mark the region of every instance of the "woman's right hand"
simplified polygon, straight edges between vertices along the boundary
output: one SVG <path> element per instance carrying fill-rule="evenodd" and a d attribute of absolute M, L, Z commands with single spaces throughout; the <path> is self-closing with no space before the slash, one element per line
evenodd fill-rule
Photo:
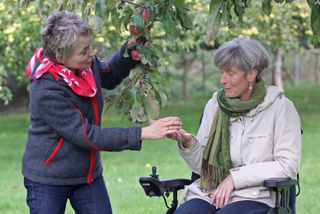
<path fill-rule="evenodd" d="M 180 118 L 178 117 L 166 117 L 156 120 L 152 121 L 150 125 L 142 128 L 141 136 L 141 140 L 157 140 L 174 133 L 178 132 L 182 127 L 182 122 Z"/>
<path fill-rule="evenodd" d="M 196 142 L 194 137 L 189 133 L 182 129 L 178 130 L 180 131 L 167 135 L 167 137 L 173 140 L 180 142 L 184 148 L 189 148 Z"/>

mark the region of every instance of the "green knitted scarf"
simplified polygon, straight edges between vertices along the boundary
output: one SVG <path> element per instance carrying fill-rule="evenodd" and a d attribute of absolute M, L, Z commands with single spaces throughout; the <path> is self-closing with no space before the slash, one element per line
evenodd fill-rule
<path fill-rule="evenodd" d="M 226 97 L 223 89 L 219 90 L 217 96 L 219 107 L 216 113 L 212 123 L 208 140 L 206 147 L 204 151 L 201 172 L 201 181 L 200 186 L 202 190 L 210 190 L 215 188 L 227 177 L 232 166 L 231 157 L 230 158 L 229 129 L 230 117 L 236 117 L 241 116 L 248 112 L 259 104 L 263 101 L 266 93 L 265 84 L 264 80 L 262 78 L 258 80 L 253 90 L 253 93 L 250 100 L 246 101 L 242 101 L 237 98 L 228 98 Z"/>

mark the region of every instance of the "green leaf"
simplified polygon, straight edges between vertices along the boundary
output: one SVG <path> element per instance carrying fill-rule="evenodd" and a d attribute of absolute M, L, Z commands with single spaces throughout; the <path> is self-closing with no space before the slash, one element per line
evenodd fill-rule
<path fill-rule="evenodd" d="M 149 75 L 151 81 L 152 87 L 156 93 L 157 100 L 158 100 L 162 108 L 166 103 L 168 98 L 167 93 L 168 92 L 170 91 L 170 87 L 166 79 L 165 80 L 158 70 L 153 70 L 151 73 L 151 70 L 148 74 L 148 77 Z"/>
<path fill-rule="evenodd" d="M 30 0 L 25 0 L 23 1 L 22 1 L 21 5 L 23 8 L 27 8 L 30 2 Z"/>
<path fill-rule="evenodd" d="M 272 0 L 262 0 L 262 10 L 263 14 L 264 14 L 268 16 L 270 16 L 272 9 L 272 3 L 271 5 Z"/>
<path fill-rule="evenodd" d="M 118 32 L 121 32 L 121 21 L 119 17 L 120 17 L 118 11 L 117 12 L 116 8 L 112 8 L 112 9 L 109 14 L 110 14 L 111 18 L 111 22 L 113 26 L 117 29 Z"/>
<path fill-rule="evenodd" d="M 315 5 L 314 3 L 311 7 L 311 25 L 313 25 L 316 21 L 317 23 L 317 20 L 320 14 L 319 15 L 320 9 L 320 5 Z"/>
<path fill-rule="evenodd" d="M 131 98 L 133 99 L 134 103 L 138 102 L 137 101 L 137 95 L 139 88 L 135 87 L 132 87 L 130 91 Z"/>
<path fill-rule="evenodd" d="M 124 8 L 120 14 L 122 13 L 122 17 L 120 19 L 121 22 L 123 27 L 127 30 L 129 29 L 129 25 L 131 21 L 131 17 L 133 14 L 133 10 L 129 7 L 125 6 L 127 7 L 124 7 Z"/>
<path fill-rule="evenodd" d="M 159 116 L 160 109 L 159 104 L 160 103 L 156 100 L 155 91 L 152 90 L 152 87 L 151 89 L 147 91 L 147 92 L 143 98 L 143 106 L 147 115 L 152 119 L 157 119 Z"/>
<path fill-rule="evenodd" d="M 138 28 L 139 32 L 144 32 L 144 21 L 142 16 L 141 18 L 141 16 L 137 14 L 133 14 L 131 18 L 132 20 L 132 24 L 136 26 Z"/>
<path fill-rule="evenodd" d="M 88 19 L 87 18 L 89 14 L 91 9 L 90 5 L 88 5 L 89 1 L 88 3 L 89 0 L 84 0 L 81 5 L 82 16 L 84 19 Z"/>
<path fill-rule="evenodd" d="M 211 0 L 209 11 L 209 15 L 208 17 L 206 33 L 207 33 L 207 41 L 214 40 L 219 30 L 220 25 L 221 21 L 221 16 L 220 11 L 223 1 L 224 0 Z"/>
<path fill-rule="evenodd" d="M 185 12 L 181 12 L 179 9 L 177 12 L 177 16 L 180 21 L 181 25 L 184 29 L 192 29 L 193 25 L 191 17 L 186 13 Z"/>
<path fill-rule="evenodd" d="M 238 17 L 240 21 L 241 23 L 242 21 L 243 15 L 245 11 L 246 5 L 244 2 L 245 1 L 242 1 L 234 0 L 234 11 L 235 13 Z"/>
<path fill-rule="evenodd" d="M 71 7 L 73 11 L 74 11 L 76 7 L 78 4 L 78 0 L 72 0 L 71 3 Z M 81 2 L 82 2 L 82 1 L 81 0 Z"/>
<path fill-rule="evenodd" d="M 186 1 L 180 0 L 173 0 L 172 3 L 175 6 L 178 20 L 180 21 L 181 25 L 184 29 L 191 29 L 193 26 L 192 20 L 190 14 L 191 16 L 190 11 L 185 2 Z"/>
<path fill-rule="evenodd" d="M 44 0 L 36 0 L 36 4 L 39 11 L 40 16 L 41 15 L 44 7 L 43 6 Z"/>
<path fill-rule="evenodd" d="M 144 65 L 151 64 L 151 63 L 147 58 L 143 56 L 141 59 L 141 63 Z"/>
<path fill-rule="evenodd" d="M 180 32 L 176 27 L 176 23 L 171 13 L 168 12 L 170 11 L 165 11 L 163 15 L 163 22 L 162 22 L 164 30 L 166 34 L 170 40 L 175 41 L 178 36 L 179 38 Z"/>
<path fill-rule="evenodd" d="M 317 0 L 307 0 L 307 2 L 310 8 L 312 9 L 315 4 L 315 1 Z"/>
<path fill-rule="evenodd" d="M 63 3 L 61 3 L 58 8 L 58 11 L 63 11 L 65 8 L 65 4 Z"/>
<path fill-rule="evenodd" d="M 320 44 L 320 5 L 315 5 L 312 7 L 311 14 L 311 27 L 314 33 L 316 38 L 317 44 Z"/>
<path fill-rule="evenodd" d="M 139 103 L 135 103 L 131 109 L 130 110 L 129 115 L 132 120 L 132 121 L 136 122 L 141 123 L 147 120 L 147 116 L 145 115 L 144 110 L 141 104 Z"/>
<path fill-rule="evenodd" d="M 222 14 L 222 19 L 224 22 L 229 24 L 231 22 L 232 16 L 230 12 L 232 6 L 232 2 L 230 1 L 226 2 L 222 5 L 222 11 L 225 11 Z"/>
<path fill-rule="evenodd" d="M 149 114 L 149 116 L 152 115 L 152 111 L 153 113 L 150 101 L 148 96 L 143 96 L 143 103 L 144 109 L 148 116 Z"/>
<path fill-rule="evenodd" d="M 106 6 L 105 0 L 96 0 L 96 5 L 95 9 L 96 8 L 95 10 L 96 14 L 100 17 L 104 17 L 106 10 L 107 7 Z"/>

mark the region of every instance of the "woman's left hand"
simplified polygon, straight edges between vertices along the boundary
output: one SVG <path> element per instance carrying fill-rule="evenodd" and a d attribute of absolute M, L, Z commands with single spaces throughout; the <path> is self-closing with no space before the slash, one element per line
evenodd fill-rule
<path fill-rule="evenodd" d="M 224 182 L 220 183 L 216 190 L 211 194 L 212 201 L 211 202 L 216 205 L 214 206 L 218 209 L 224 207 L 228 202 L 230 198 L 231 193 L 234 189 L 234 184 L 232 176 L 230 174 L 222 181 Z"/>

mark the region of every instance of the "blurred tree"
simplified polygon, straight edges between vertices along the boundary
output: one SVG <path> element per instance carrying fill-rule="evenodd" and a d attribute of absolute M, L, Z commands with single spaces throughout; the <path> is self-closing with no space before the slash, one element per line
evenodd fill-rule
<path fill-rule="evenodd" d="M 210 6 L 208 19 L 207 26 L 207 39 L 210 40 L 214 39 L 217 35 L 221 24 L 228 25 L 231 29 L 235 24 L 235 17 L 237 17 L 240 24 L 242 24 L 244 15 L 248 12 L 245 11 L 249 8 L 251 2 L 253 3 L 260 8 L 263 14 L 270 16 L 275 5 L 276 4 L 280 5 L 285 8 L 290 3 L 295 3 L 295 0 L 264 0 L 260 1 L 242 0 L 227 0 L 229 1 L 221 0 L 210 0 Z M 316 46 L 320 44 L 320 0 L 307 0 L 305 1 L 299 1 L 300 3 L 304 2 L 307 3 L 311 10 L 311 16 L 309 16 L 311 27 L 313 33 L 313 42 Z M 257 5 L 261 3 L 260 7 Z M 254 14 L 249 13 L 253 16 Z"/>
<path fill-rule="evenodd" d="M 7 103 L 10 99 L 10 91 L 5 82 L 7 74 L 14 75 L 23 88 L 27 84 L 24 75 L 25 65 L 35 49 L 40 46 L 40 26 L 45 17 L 54 10 L 71 10 L 76 12 L 89 22 L 95 31 L 94 40 L 94 46 L 97 50 L 100 57 L 105 58 L 117 48 L 123 40 L 132 40 L 128 48 L 135 49 L 135 57 L 141 58 L 142 64 L 135 72 L 131 72 L 128 83 L 121 86 L 121 90 L 109 97 L 111 101 L 116 101 L 114 104 L 133 121 L 142 122 L 149 118 L 157 118 L 159 107 L 167 101 L 169 86 L 162 71 L 171 67 L 173 63 L 178 61 L 184 66 L 182 82 L 185 99 L 188 95 L 188 67 L 200 55 L 199 48 L 209 50 L 216 47 L 225 41 L 238 36 L 246 36 L 256 38 L 276 52 L 276 47 L 281 47 L 285 50 L 295 48 L 297 43 L 297 36 L 300 43 L 309 46 L 309 38 L 312 34 L 308 27 L 310 16 L 305 14 L 297 4 L 280 4 L 276 2 L 293 2 L 288 0 L 284 1 L 279 0 L 275 1 L 267 0 L 258 1 L 242 0 L 237 1 L 233 0 L 226 1 L 218 0 L 115 0 L 69 0 L 49 1 L 39 0 L 35 1 L 25 0 L 19 0 L 20 8 L 10 0 L 3 0 L 0 4 L 0 48 L 0 98 Z M 316 7 L 316 1 L 308 1 L 313 15 Z M 311 17 L 312 24 L 316 22 L 318 16 Z M 270 17 L 260 15 L 262 11 Z M 312 25 L 315 32 L 317 27 Z M 306 7 L 302 6 L 305 12 Z"/>
<path fill-rule="evenodd" d="M 223 23 L 218 34 L 214 38 L 214 40 L 207 40 L 204 36 L 206 32 L 205 23 L 207 19 L 208 9 L 203 1 L 196 1 L 191 10 L 197 12 L 194 15 L 193 29 L 184 36 L 182 40 L 177 40 L 179 50 L 174 51 L 169 55 L 173 56 L 180 55 L 183 74 L 181 75 L 183 82 L 187 82 L 188 74 L 188 69 L 194 60 L 202 59 L 201 53 L 197 49 L 201 48 L 205 50 L 209 50 L 217 48 L 222 43 L 236 37 L 247 37 L 256 39 L 262 42 L 269 50 L 272 54 L 272 61 L 269 65 L 274 65 L 272 69 L 272 83 L 282 87 L 282 61 L 288 51 L 294 51 L 298 52 L 303 49 L 312 47 L 312 38 L 313 34 L 310 25 L 310 9 L 306 1 L 299 0 L 289 4 L 272 3 L 273 9 L 269 16 L 262 13 L 260 1 L 255 1 L 247 2 L 247 12 L 241 17 L 242 21 L 240 22 L 233 20 L 231 25 L 227 23 Z M 182 92 L 184 100 L 188 98 L 188 84 L 182 84 Z M 171 57 L 168 64 L 174 64 L 175 57 Z M 234 11 L 230 11 L 232 16 L 236 16 Z"/>
<path fill-rule="evenodd" d="M 254 38 L 263 43 L 273 54 L 273 62 L 274 66 L 272 82 L 279 87 L 283 87 L 282 74 L 282 62 L 284 57 L 287 52 L 312 47 L 312 42 L 313 34 L 310 28 L 310 9 L 305 1 L 299 0 L 301 1 L 296 1 L 291 4 L 282 5 L 277 3 L 270 3 L 273 9 L 268 16 L 261 14 L 260 2 L 256 1 L 248 2 L 247 5 L 246 14 L 243 14 L 241 24 L 233 24 L 233 28 L 229 30 L 228 26 L 223 26 L 220 31 L 217 37 L 220 41 L 238 36 Z"/>
<path fill-rule="evenodd" d="M 165 63 L 169 65 L 176 65 L 183 69 L 178 69 L 182 72 L 181 77 L 181 92 L 183 100 L 188 100 L 190 97 L 189 78 L 189 74 L 192 66 L 200 57 L 201 52 L 198 49 L 205 48 L 208 50 L 212 48 L 210 45 L 214 43 L 206 43 L 205 33 L 206 27 L 205 22 L 206 24 L 208 9 L 206 2 L 199 0 L 191 2 L 190 5 L 191 9 L 190 13 L 193 18 L 193 28 L 189 31 L 185 31 L 181 32 L 180 38 L 176 40 L 176 46 L 168 46 L 167 50 L 168 54 L 164 58 Z M 177 82 L 176 78 L 173 82 Z"/>
<path fill-rule="evenodd" d="M 3 0 L 0 4 L 0 76 L 0 99 L 7 104 L 12 98 L 12 94 L 8 87 L 8 83 L 6 81 L 8 76 L 15 76 L 15 79 L 19 85 L 25 86 L 26 81 L 24 73 L 26 63 L 30 56 L 40 44 L 39 45 L 40 37 L 40 24 L 39 26 L 40 19 L 37 15 L 35 6 L 33 5 L 25 9 L 20 8 L 9 0 Z"/>
<path fill-rule="evenodd" d="M 122 39 L 129 39 L 128 49 L 131 49 L 131 57 L 137 59 L 141 59 L 141 65 L 135 72 L 131 72 L 129 77 L 130 81 L 124 85 L 119 95 L 109 96 L 109 103 L 113 103 L 134 122 L 143 122 L 149 119 L 153 119 L 158 117 L 160 106 L 166 102 L 169 88 L 159 71 L 160 60 L 166 53 L 167 47 L 174 47 L 176 39 L 180 37 L 182 32 L 186 31 L 192 27 L 192 23 L 190 13 L 190 3 L 193 1 L 175 0 L 166 1 L 162 0 L 112 0 L 108 1 L 104 0 L 87 0 L 71 1 L 67 0 L 57 1 L 51 4 L 46 3 L 44 0 L 37 0 L 36 5 L 40 14 L 46 16 L 48 11 L 55 9 L 76 11 L 93 26 L 94 30 L 101 32 L 102 28 L 107 33 L 107 38 L 113 38 L 108 34 L 111 32 L 120 34 Z M 20 3 L 27 8 L 33 1 L 25 0 Z M 103 37 L 99 36 L 101 42 Z"/>

